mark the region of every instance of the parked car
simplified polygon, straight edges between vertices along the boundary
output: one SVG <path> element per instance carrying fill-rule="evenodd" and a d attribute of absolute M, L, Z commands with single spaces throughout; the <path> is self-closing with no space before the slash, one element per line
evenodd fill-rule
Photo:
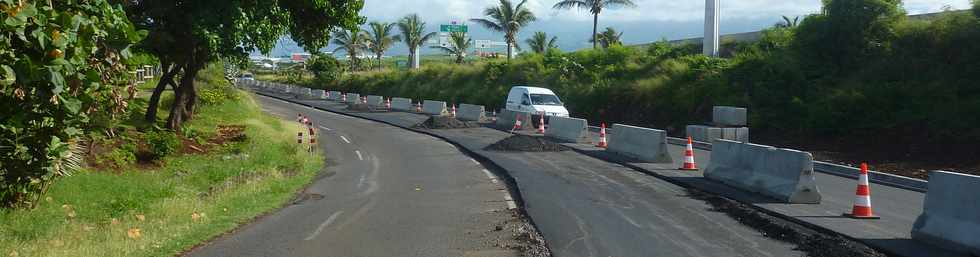
<path fill-rule="evenodd" d="M 554 92 L 546 88 L 523 86 L 513 86 L 509 93 L 505 105 L 505 109 L 513 111 L 529 112 L 539 116 L 543 111 L 546 116 L 555 116 L 568 117 L 569 113 L 560 99 Z"/>
<path fill-rule="evenodd" d="M 246 74 L 242 74 L 241 77 L 242 80 L 246 80 L 250 81 L 254 80 L 254 76 L 252 74 L 244 73 Z"/>

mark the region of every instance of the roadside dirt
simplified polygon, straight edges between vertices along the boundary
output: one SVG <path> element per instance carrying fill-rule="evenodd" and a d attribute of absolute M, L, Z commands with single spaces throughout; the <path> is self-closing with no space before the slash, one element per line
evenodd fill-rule
<path fill-rule="evenodd" d="M 521 135 L 517 134 L 501 140 L 484 148 L 484 150 L 495 151 L 535 152 L 554 152 L 567 150 L 566 147 L 540 136 L 535 136 Z"/>
<path fill-rule="evenodd" d="M 859 242 L 835 235 L 828 235 L 808 228 L 801 225 L 778 218 L 759 211 L 749 206 L 727 198 L 721 197 L 695 189 L 687 188 L 688 195 L 693 198 L 704 201 L 713 207 L 711 211 L 724 213 L 743 224 L 759 231 L 765 236 L 796 245 L 796 250 L 805 252 L 806 256 L 815 257 L 884 257 L 888 256 L 869 247 Z"/>
<path fill-rule="evenodd" d="M 863 162 L 867 162 L 872 170 L 904 176 L 928 180 L 928 172 L 934 170 L 942 170 L 976 175 L 980 175 L 980 147 L 976 147 L 976 142 L 965 141 L 959 142 L 941 142 L 928 139 L 924 137 L 912 137 L 893 135 L 887 132 L 882 132 L 878 135 L 853 139 L 835 138 L 806 139 L 802 138 L 787 139 L 782 135 L 771 135 L 774 133 L 760 132 L 751 136 L 753 142 L 787 148 L 798 149 L 811 152 L 816 160 L 856 167 Z"/>
<path fill-rule="evenodd" d="M 445 116 L 432 116 L 425 121 L 414 126 L 415 128 L 436 129 L 446 129 L 467 128 L 478 127 L 478 124 L 472 124 L 467 122 L 461 121 L 453 117 Z"/>

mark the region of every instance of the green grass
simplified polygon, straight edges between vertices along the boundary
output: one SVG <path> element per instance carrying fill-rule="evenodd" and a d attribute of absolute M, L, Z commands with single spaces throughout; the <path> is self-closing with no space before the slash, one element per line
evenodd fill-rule
<path fill-rule="evenodd" d="M 33 210 L 0 210 L 0 255 L 7 256 L 15 252 L 20 256 L 172 256 L 202 242 L 235 228 L 260 214 L 279 207 L 312 179 L 323 164 L 322 157 L 308 154 L 293 143 L 293 132 L 302 129 L 299 125 L 263 114 L 254 99 L 245 93 L 237 91 L 242 100 L 201 107 L 194 120 L 188 123 L 186 128 L 213 134 L 218 124 L 246 124 L 246 142 L 226 144 L 205 155 L 181 155 L 164 158 L 166 166 L 154 169 L 141 169 L 134 166 L 115 172 L 84 170 L 72 176 L 58 180 L 45 195 L 41 204 Z M 140 229 L 140 236 L 134 239 L 128 235 L 131 229 Z M 165 108 L 161 107 L 161 116 L 166 115 Z"/>

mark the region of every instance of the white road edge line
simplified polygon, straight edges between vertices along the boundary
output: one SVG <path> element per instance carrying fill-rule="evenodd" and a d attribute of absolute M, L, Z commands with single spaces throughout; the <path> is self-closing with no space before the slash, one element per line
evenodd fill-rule
<path fill-rule="evenodd" d="M 359 160 L 364 160 L 362 155 L 360 151 L 359 150 L 355 150 L 355 152 Z"/>
<path fill-rule="evenodd" d="M 495 177 L 486 169 L 482 169 L 482 170 L 488 178 L 489 179 L 495 179 Z"/>
<path fill-rule="evenodd" d="M 307 241 L 311 240 L 316 237 L 321 233 L 323 229 L 330 225 L 339 215 L 343 213 L 343 211 L 337 211 L 328 218 L 325 222 L 321 223 L 315 231 L 310 235 L 303 240 Z"/>
<path fill-rule="evenodd" d="M 479 165 L 480 163 L 474 159 L 470 158 L 472 159 L 469 160 L 475 164 Z"/>
<path fill-rule="evenodd" d="M 321 125 L 322 126 L 318 126 L 321 128 L 327 131 L 331 131 L 333 130 L 329 128 Z"/>
<path fill-rule="evenodd" d="M 344 141 L 349 144 L 352 142 L 350 141 L 346 138 L 347 137 L 342 136 L 339 137 Z"/>

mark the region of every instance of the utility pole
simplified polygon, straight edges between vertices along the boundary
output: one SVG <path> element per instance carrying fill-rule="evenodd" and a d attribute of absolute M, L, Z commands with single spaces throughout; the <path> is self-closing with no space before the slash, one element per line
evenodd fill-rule
<path fill-rule="evenodd" d="M 705 19 L 704 24 L 703 47 L 703 54 L 709 56 L 718 56 L 719 52 L 719 28 L 720 18 L 719 20 L 720 12 L 720 0 L 706 0 L 705 5 Z"/>

